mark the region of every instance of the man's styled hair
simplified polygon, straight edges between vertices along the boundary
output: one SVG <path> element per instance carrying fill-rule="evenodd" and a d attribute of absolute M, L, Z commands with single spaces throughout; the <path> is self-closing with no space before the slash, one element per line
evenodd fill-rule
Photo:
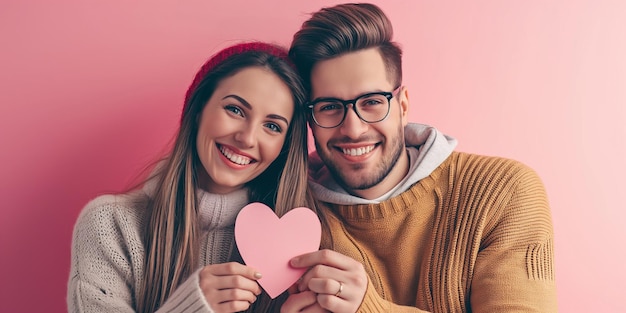
<path fill-rule="evenodd" d="M 301 28 L 294 36 L 289 52 L 290 57 L 296 65 L 303 79 L 306 88 L 310 91 L 310 77 L 312 69 L 318 62 L 334 58 L 345 53 L 371 48 L 378 48 L 386 67 L 388 79 L 396 86 L 400 85 L 402 80 L 402 51 L 396 42 L 392 42 L 393 30 L 391 21 L 379 7 L 373 4 L 365 3 L 347 3 L 321 9 L 312 15 L 310 19 L 304 22 Z"/>

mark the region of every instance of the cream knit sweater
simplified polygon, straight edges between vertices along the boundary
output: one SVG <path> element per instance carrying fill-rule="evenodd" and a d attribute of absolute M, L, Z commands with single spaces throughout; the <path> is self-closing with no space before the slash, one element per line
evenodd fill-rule
<path fill-rule="evenodd" d="M 142 283 L 144 268 L 144 247 L 141 237 L 141 232 L 147 220 L 144 208 L 146 194 L 141 195 L 110 195 L 100 196 L 85 206 L 76 223 L 73 235 L 71 263 L 67 302 L 69 312 L 134 312 L 136 289 Z M 241 190 L 225 195 L 218 195 L 198 190 L 201 250 L 199 256 L 198 264 L 204 265 L 227 262 L 234 245 L 234 224 L 237 213 L 248 203 L 247 190 Z M 213 312 L 206 301 L 199 287 L 199 278 L 197 270 L 174 293 L 157 312 Z"/>

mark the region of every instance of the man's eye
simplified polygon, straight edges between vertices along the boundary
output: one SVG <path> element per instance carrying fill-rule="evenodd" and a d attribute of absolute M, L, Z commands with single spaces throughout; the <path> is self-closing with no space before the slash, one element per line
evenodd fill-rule
<path fill-rule="evenodd" d="M 361 102 L 362 106 L 372 106 L 379 105 L 383 103 L 384 102 L 379 99 L 373 98 L 369 99 L 366 99 Z"/>
<path fill-rule="evenodd" d="M 342 105 L 339 103 L 334 103 L 330 102 L 332 103 L 325 103 L 319 104 L 318 109 L 318 111 L 328 111 L 343 110 L 343 105 Z"/>

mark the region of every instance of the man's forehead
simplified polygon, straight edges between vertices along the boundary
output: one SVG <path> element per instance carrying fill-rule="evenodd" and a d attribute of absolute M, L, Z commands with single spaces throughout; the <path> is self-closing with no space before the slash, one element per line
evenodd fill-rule
<path fill-rule="evenodd" d="M 389 91 L 388 89 L 392 87 L 388 79 L 385 65 L 378 49 L 372 48 L 344 54 L 335 58 L 319 62 L 312 68 L 311 75 L 311 98 L 327 97 L 346 98 L 352 98 L 364 93 L 376 91 Z"/>

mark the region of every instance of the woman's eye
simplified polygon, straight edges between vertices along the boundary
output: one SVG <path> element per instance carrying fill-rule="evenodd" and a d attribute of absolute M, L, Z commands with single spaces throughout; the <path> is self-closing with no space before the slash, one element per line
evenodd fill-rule
<path fill-rule="evenodd" d="M 243 116 L 243 111 L 238 107 L 234 105 L 227 105 L 223 108 L 225 108 L 225 110 L 232 112 L 234 114 L 241 116 Z"/>
<path fill-rule="evenodd" d="M 268 123 L 267 122 L 266 127 L 272 131 L 277 133 L 281 133 L 282 132 L 282 128 L 278 125 L 274 123 Z"/>

